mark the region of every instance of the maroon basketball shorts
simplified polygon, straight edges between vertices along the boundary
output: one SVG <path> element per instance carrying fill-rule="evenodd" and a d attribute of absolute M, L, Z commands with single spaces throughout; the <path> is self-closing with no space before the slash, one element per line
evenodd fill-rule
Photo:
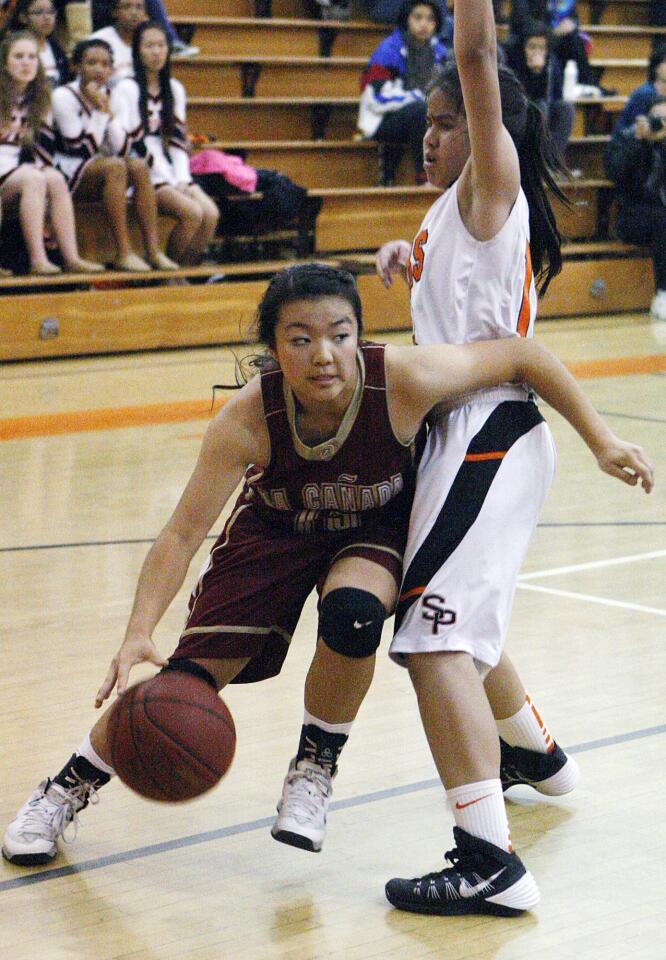
<path fill-rule="evenodd" d="M 289 528 L 262 520 L 248 507 L 241 507 L 230 519 L 211 552 L 208 562 L 190 598 L 188 619 L 172 659 L 191 658 L 221 659 L 252 658 L 233 682 L 254 682 L 279 674 L 305 601 L 315 587 L 320 591 L 333 564 L 344 556 L 364 558 L 382 565 L 400 583 L 406 526 L 392 509 L 383 508 L 383 516 L 356 530 L 339 533 L 296 534 Z"/>

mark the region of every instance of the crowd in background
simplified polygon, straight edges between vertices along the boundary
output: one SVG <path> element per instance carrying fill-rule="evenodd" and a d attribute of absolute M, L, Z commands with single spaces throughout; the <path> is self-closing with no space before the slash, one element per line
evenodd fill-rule
<path fill-rule="evenodd" d="M 25 250 L 23 261 L 15 256 L 9 265 L 45 275 L 65 270 L 101 270 L 104 266 L 81 260 L 76 243 L 75 212 L 77 203 L 102 202 L 115 242 L 114 268 L 130 272 L 173 269 L 198 263 L 215 233 L 220 210 L 191 175 L 186 124 L 186 91 L 171 74 L 171 56 L 197 54 L 176 33 L 161 0 L 97 0 L 69 3 L 59 0 L 5 0 L 0 6 L 0 199 L 4 221 L 19 224 Z M 362 0 L 368 16 L 394 25 L 372 54 L 362 75 L 358 122 L 359 135 L 380 143 L 381 184 L 394 184 L 404 148 L 409 150 L 416 184 L 424 182 L 422 142 L 426 127 L 426 92 L 432 68 L 453 53 L 453 17 L 442 0 Z M 573 126 L 575 98 L 583 94 L 601 96 L 615 93 L 601 87 L 589 63 L 590 39 L 579 27 L 575 0 L 513 0 L 508 17 L 508 36 L 500 53 L 545 115 L 555 144 L 563 155 Z M 606 172 L 618 183 L 618 234 L 625 240 L 654 243 L 658 300 L 666 317 L 666 243 L 666 191 L 662 182 L 663 99 L 666 94 L 666 48 L 658 48 L 650 60 L 647 82 L 633 92 L 619 120 L 605 156 Z M 131 191 L 144 245 L 142 257 L 131 249 L 127 218 L 127 191 Z M 324 17 L 346 17 L 350 8 L 348 0 L 312 0 Z M 157 216 L 161 211 L 176 219 L 164 252 L 158 244 Z M 654 0 L 651 20 L 662 23 L 666 0 Z"/>

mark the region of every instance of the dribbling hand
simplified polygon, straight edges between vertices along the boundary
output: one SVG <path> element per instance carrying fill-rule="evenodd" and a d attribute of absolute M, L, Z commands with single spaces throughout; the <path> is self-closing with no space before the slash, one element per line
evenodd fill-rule
<path fill-rule="evenodd" d="M 406 280 L 406 270 L 411 251 L 410 243 L 403 240 L 396 240 L 385 243 L 376 254 L 376 266 L 377 272 L 386 288 L 390 288 L 392 284 L 392 275 L 399 272 Z"/>
<path fill-rule="evenodd" d="M 119 696 L 125 692 L 132 667 L 140 662 L 149 662 L 159 667 L 166 666 L 167 660 L 160 655 L 152 639 L 146 636 L 125 640 L 118 652 L 111 662 L 108 672 L 95 698 L 95 707 L 99 708 L 112 692 L 113 688 L 117 683 L 117 692 Z"/>
<path fill-rule="evenodd" d="M 648 457 L 640 446 L 614 438 L 613 442 L 608 444 L 606 448 L 597 456 L 598 463 L 601 470 L 631 486 L 641 485 L 646 493 L 650 493 L 654 485 L 654 468 Z"/>

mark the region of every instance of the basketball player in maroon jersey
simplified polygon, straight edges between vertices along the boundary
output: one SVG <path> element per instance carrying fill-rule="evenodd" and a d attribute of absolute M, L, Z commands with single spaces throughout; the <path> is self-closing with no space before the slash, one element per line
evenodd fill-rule
<path fill-rule="evenodd" d="M 352 722 L 370 684 L 384 620 L 393 610 L 398 592 L 419 435 L 424 418 L 434 405 L 500 382 L 526 381 L 574 425 L 597 458 L 601 468 L 628 483 L 652 489 L 652 468 L 641 449 L 619 441 L 595 412 L 563 365 L 534 341 L 510 340 L 461 346 L 404 347 L 358 342 L 362 332 L 361 303 L 350 273 L 310 263 L 282 270 L 271 282 L 258 311 L 259 340 L 268 347 L 268 363 L 218 413 L 206 432 L 197 464 L 180 501 L 143 563 L 126 636 L 96 697 L 99 708 L 115 688 L 122 694 L 133 666 L 145 660 L 163 668 L 206 675 L 220 689 L 230 682 L 254 682 L 278 674 L 304 603 L 313 588 L 319 593 L 318 642 L 304 692 L 308 721 L 284 788 L 283 807 L 311 796 L 326 812 L 337 756 L 347 736 L 335 729 Z M 107 738 L 107 710 L 57 776 L 42 782 L 7 829 L 2 847 L 5 858 L 21 866 L 49 862 L 57 853 L 56 840 L 113 772 Z M 184 581 L 191 560 L 241 479 L 242 490 L 192 594 L 186 626 L 168 663 L 158 652 L 151 634 Z M 524 869 L 516 856 L 511 863 L 512 876 Z"/>

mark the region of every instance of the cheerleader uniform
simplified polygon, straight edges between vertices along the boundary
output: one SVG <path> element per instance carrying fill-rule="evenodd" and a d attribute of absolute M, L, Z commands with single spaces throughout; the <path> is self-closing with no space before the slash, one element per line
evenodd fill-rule
<path fill-rule="evenodd" d="M 193 183 L 189 167 L 189 154 L 186 130 L 186 97 L 183 85 L 176 79 L 170 80 L 174 101 L 174 128 L 166 149 L 162 137 L 162 100 L 160 95 L 154 96 L 148 93 L 148 124 L 146 130 L 141 119 L 139 105 L 139 86 L 133 78 L 120 81 L 113 89 L 111 96 L 111 109 L 124 130 L 124 141 L 120 153 L 139 157 L 147 161 L 150 169 L 151 181 L 156 189 L 166 186 L 174 186 Z"/>

